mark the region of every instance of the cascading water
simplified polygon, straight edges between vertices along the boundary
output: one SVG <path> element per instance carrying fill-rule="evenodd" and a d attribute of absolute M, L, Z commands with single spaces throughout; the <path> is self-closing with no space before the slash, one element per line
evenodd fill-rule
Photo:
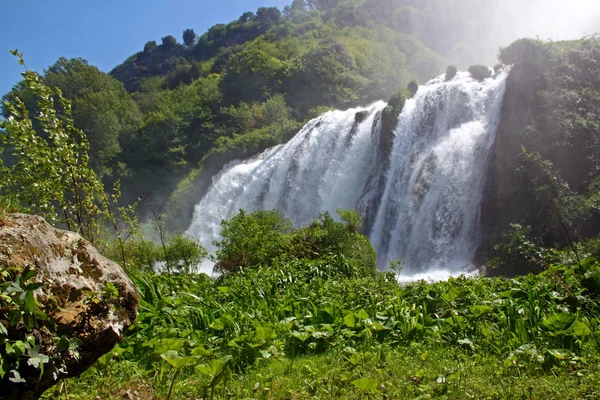
<path fill-rule="evenodd" d="M 310 122 L 287 144 L 269 149 L 256 158 L 246 161 L 229 163 L 213 180 L 213 184 L 197 206 L 188 234 L 199 238 L 210 251 L 213 240 L 219 240 L 220 221 L 239 210 L 277 209 L 299 226 L 309 223 L 316 214 L 325 211 L 335 214 L 336 208 L 355 208 L 367 217 L 367 233 L 377 252 L 380 268 L 384 269 L 390 260 L 401 259 L 404 263 L 404 275 L 444 270 L 454 274 L 470 263 L 478 243 L 478 222 L 487 161 L 499 121 L 507 71 L 501 71 L 491 79 L 480 82 L 461 72 L 447 83 L 442 76 L 421 87 L 414 98 L 407 101 L 399 118 L 389 159 L 385 160 L 380 143 L 380 116 L 385 103 L 379 102 L 365 108 L 329 112 Z"/>

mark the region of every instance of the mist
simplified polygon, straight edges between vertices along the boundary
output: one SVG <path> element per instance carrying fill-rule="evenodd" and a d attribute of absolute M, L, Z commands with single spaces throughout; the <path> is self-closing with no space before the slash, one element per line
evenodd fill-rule
<path fill-rule="evenodd" d="M 579 39 L 585 36 L 593 35 L 600 32 L 600 1 L 594 0 L 574 0 L 570 1 L 558 0 L 503 0 L 495 2 L 485 1 L 476 2 L 481 5 L 486 4 L 485 8 L 478 10 L 472 6 L 469 10 L 461 10 L 470 15 L 465 19 L 465 23 L 473 25 L 465 31 L 470 32 L 465 39 L 475 47 L 472 53 L 473 57 L 484 57 L 478 62 L 484 62 L 490 64 L 495 62 L 498 48 L 508 45 L 515 40 L 523 37 L 538 38 L 542 40 L 560 40 Z M 447 55 L 451 60 L 453 56 L 459 58 L 456 62 L 460 64 L 476 63 L 476 59 L 465 59 L 458 54 L 454 54 L 450 51 Z"/>

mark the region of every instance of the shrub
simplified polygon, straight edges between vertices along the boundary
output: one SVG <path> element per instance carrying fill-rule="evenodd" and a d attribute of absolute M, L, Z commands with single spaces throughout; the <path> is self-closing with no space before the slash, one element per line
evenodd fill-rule
<path fill-rule="evenodd" d="M 389 101 L 387 106 L 383 109 L 381 118 L 382 124 L 382 137 L 390 137 L 391 133 L 395 127 L 399 116 L 402 111 L 404 106 L 407 99 L 412 95 L 405 90 L 401 90 L 392 95 Z"/>
<path fill-rule="evenodd" d="M 204 247 L 194 240 L 186 236 L 179 234 L 173 236 L 169 239 L 165 249 L 165 262 L 170 263 L 170 267 L 177 272 L 189 274 L 201 263 L 207 258 L 208 254 L 207 250 Z"/>
<path fill-rule="evenodd" d="M 223 229 L 221 235 L 223 239 L 215 244 L 218 248 L 216 253 L 217 263 L 214 270 L 223 273 L 235 272 L 248 268 L 273 266 L 301 260 L 327 261 L 336 260 L 333 264 L 342 268 L 341 274 L 348 277 L 373 275 L 376 270 L 376 253 L 367 238 L 359 233 L 362 223 L 362 218 L 355 210 L 338 210 L 342 222 L 338 222 L 327 212 L 317 216 L 309 226 L 292 231 L 290 220 L 283 218 L 279 211 L 259 211 L 249 214 L 240 209 L 240 212 L 229 220 L 222 222 Z"/>
<path fill-rule="evenodd" d="M 253 266 L 266 266 L 271 264 L 282 252 L 284 245 L 284 234 L 289 232 L 291 228 L 291 221 L 283 218 L 279 211 L 259 211 L 249 214 L 241 209 L 238 214 L 222 222 L 222 240 L 214 243 L 217 247 L 216 256 L 218 261 L 215 266 L 215 270 L 222 273 L 239 271 L 245 268 Z"/>
<path fill-rule="evenodd" d="M 417 92 L 419 87 L 418 83 L 414 80 L 412 80 L 408 83 L 407 88 L 407 89 L 411 94 L 413 97 Z"/>
<path fill-rule="evenodd" d="M 447 81 L 451 80 L 456 76 L 457 72 L 457 67 L 453 65 L 449 65 L 446 70 L 446 74 L 445 78 Z"/>
<path fill-rule="evenodd" d="M 154 41 L 149 41 L 145 44 L 143 52 L 146 53 L 148 53 L 157 47 L 157 45 L 156 41 L 152 40 Z"/>
<path fill-rule="evenodd" d="M 507 47 L 500 48 L 498 55 L 498 59 L 503 63 L 507 65 L 514 64 L 523 61 L 533 61 L 539 56 L 543 49 L 542 44 L 543 43 L 538 40 L 523 38 L 514 42 Z"/>
<path fill-rule="evenodd" d="M 185 45 L 189 47 L 194 45 L 195 41 L 197 35 L 195 33 L 193 29 L 187 29 L 183 31 L 183 40 Z"/>
<path fill-rule="evenodd" d="M 474 79 L 481 81 L 487 78 L 491 77 L 491 73 L 490 69 L 486 66 L 482 65 L 475 65 L 470 67 L 469 67 L 468 71 Z"/>
<path fill-rule="evenodd" d="M 174 47 L 177 43 L 176 39 L 173 36 L 169 35 L 162 38 L 162 45 L 167 49 Z"/>

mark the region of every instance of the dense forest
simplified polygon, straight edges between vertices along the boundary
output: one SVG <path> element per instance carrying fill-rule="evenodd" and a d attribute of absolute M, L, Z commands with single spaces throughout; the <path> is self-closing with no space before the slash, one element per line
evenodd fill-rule
<path fill-rule="evenodd" d="M 0 265 L 0 386 L 0 398 L 36 398 L 23 388 L 50 374 L 56 385 L 42 397 L 79 399 L 298 398 L 600 398 L 600 239 L 600 41 L 595 36 L 561 43 L 527 38 L 504 44 L 496 55 L 492 36 L 503 29 L 494 16 L 502 11 L 500 3 L 481 9 L 481 2 L 393 0 L 295 0 L 282 10 L 262 7 L 227 24 L 217 24 L 199 36 L 188 27 L 179 40 L 171 35 L 149 43 L 107 74 L 82 59 L 60 59 L 41 74 L 25 70 L 22 81 L 3 97 L 0 129 L 0 229 L 13 211 L 40 215 L 55 226 L 77 232 L 125 270 L 139 292 L 139 315 L 120 343 L 80 376 L 71 377 L 65 362 L 78 360 L 80 338 L 69 336 L 57 321 L 62 309 L 29 266 Z M 510 71 L 481 204 L 481 246 L 476 256 L 482 275 L 399 285 L 403 260 L 391 260 L 387 273 L 378 271 L 375 250 L 363 233 L 363 217 L 353 210 L 318 214 L 307 226 L 295 226 L 277 211 L 238 212 L 222 222 L 214 255 L 181 232 L 190 221 L 192 208 L 217 172 L 229 161 L 246 158 L 290 139 L 309 120 L 328 110 L 390 100 L 381 115 L 390 142 L 394 123 L 405 104 L 428 80 L 444 73 L 447 81 L 468 66 L 471 78 L 482 81 L 492 76 L 491 62 Z M 74 299 L 110 312 L 121 298 L 115 286 Z M 214 261 L 216 276 L 198 274 L 195 267 L 206 260 Z M 13 50 L 18 62 L 24 64 L 23 54 Z M 0 257 L 13 252 L 0 249 Z"/>

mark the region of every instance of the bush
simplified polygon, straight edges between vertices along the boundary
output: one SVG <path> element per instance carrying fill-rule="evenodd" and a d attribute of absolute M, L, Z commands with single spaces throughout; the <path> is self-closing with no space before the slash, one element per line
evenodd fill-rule
<path fill-rule="evenodd" d="M 165 250 L 165 257 L 164 261 L 170 264 L 169 267 L 175 272 L 190 274 L 200 264 L 207 258 L 208 254 L 207 250 L 197 242 L 190 238 L 180 234 L 178 234 L 171 237 L 168 241 Z"/>
<path fill-rule="evenodd" d="M 193 29 L 187 29 L 183 31 L 183 40 L 185 45 L 189 47 L 193 46 L 197 35 L 195 33 Z"/>
<path fill-rule="evenodd" d="M 399 116 L 402 111 L 406 101 L 408 98 L 412 97 L 411 94 L 404 90 L 401 90 L 392 95 L 389 101 L 387 106 L 383 109 L 381 118 L 382 124 L 382 137 L 390 137 L 391 133 L 395 127 Z"/>
<path fill-rule="evenodd" d="M 418 83 L 414 80 L 412 80 L 408 83 L 407 88 L 407 89 L 411 94 L 413 97 L 417 92 L 419 87 Z"/>
<path fill-rule="evenodd" d="M 543 43 L 538 40 L 523 38 L 514 42 L 507 47 L 500 48 L 498 55 L 499 60 L 506 65 L 515 64 L 522 61 L 532 61 L 538 58 L 543 49 L 542 44 Z"/>
<path fill-rule="evenodd" d="M 510 276 L 525 275 L 529 273 L 538 273 L 548 266 L 551 261 L 551 252 L 542 246 L 540 240 L 531 238 L 531 227 L 524 227 L 518 224 L 511 224 L 509 229 L 503 234 L 501 242 L 494 246 L 493 258 L 486 264 L 487 274 L 492 275 L 501 274 L 505 276 Z"/>
<path fill-rule="evenodd" d="M 456 75 L 457 73 L 457 67 L 453 65 L 451 65 L 447 67 L 446 72 L 446 78 L 445 76 L 446 81 L 452 80 Z"/>
<path fill-rule="evenodd" d="M 487 78 L 491 77 L 491 73 L 490 69 L 486 66 L 482 65 L 475 65 L 470 67 L 469 67 L 468 71 L 474 79 L 481 81 Z"/>
<path fill-rule="evenodd" d="M 157 45 L 156 41 L 152 40 L 154 41 L 149 41 L 145 44 L 143 52 L 146 53 L 148 53 L 157 47 Z"/>
<path fill-rule="evenodd" d="M 164 48 L 169 49 L 175 46 L 177 43 L 176 39 L 173 36 L 169 35 L 162 38 L 162 46 L 163 44 Z"/>
<path fill-rule="evenodd" d="M 235 272 L 253 266 L 265 266 L 269 265 L 282 254 L 282 250 L 285 246 L 284 235 L 291 230 L 291 221 L 283 218 L 279 211 L 257 211 L 248 215 L 244 210 L 240 210 L 238 214 L 222 222 L 222 240 L 214 243 L 217 247 L 216 256 L 218 261 L 215 266 L 215 270 L 222 273 Z"/>
<path fill-rule="evenodd" d="M 309 226 L 292 231 L 290 220 L 283 218 L 279 211 L 259 211 L 249 214 L 240 209 L 240 212 L 229 220 L 222 222 L 223 229 L 221 235 L 223 239 L 215 244 L 218 248 L 216 253 L 217 263 L 214 270 L 223 273 L 235 272 L 248 268 L 273 266 L 301 260 L 312 260 L 316 261 L 337 260 L 333 263 L 344 270 L 339 273 L 348 277 L 373 275 L 376 270 L 376 254 L 368 239 L 359 233 L 362 223 L 362 218 L 355 210 L 338 210 L 342 222 L 335 221 L 331 215 L 326 212 L 317 216 Z"/>

